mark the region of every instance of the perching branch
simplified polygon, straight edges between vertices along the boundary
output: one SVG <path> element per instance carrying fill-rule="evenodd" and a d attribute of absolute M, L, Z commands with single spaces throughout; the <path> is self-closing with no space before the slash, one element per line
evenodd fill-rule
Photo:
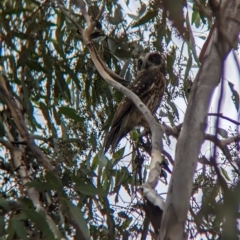
<path fill-rule="evenodd" d="M 141 112 L 144 116 L 148 123 L 150 127 L 152 135 L 152 148 L 151 157 L 152 157 L 149 175 L 147 182 L 142 186 L 143 190 L 143 195 L 152 202 L 154 198 L 153 204 L 159 204 L 162 200 L 153 190 L 157 184 L 161 171 L 162 155 L 161 157 L 162 147 L 162 132 L 161 128 L 158 124 L 148 108 L 142 102 L 138 96 L 131 91 L 114 80 L 109 71 L 106 70 L 107 68 L 103 61 L 101 59 L 92 41 L 91 36 L 96 26 L 96 21 L 94 20 L 88 15 L 84 1 L 78 0 L 78 5 L 81 11 L 81 13 L 87 23 L 87 28 L 83 32 L 82 37 L 84 42 L 88 48 L 91 55 L 91 58 L 97 70 L 101 76 L 107 83 L 127 97 L 132 100 L 132 101 Z M 100 19 L 101 15 L 98 15 L 98 19 Z M 163 206 L 160 204 L 160 208 Z"/>

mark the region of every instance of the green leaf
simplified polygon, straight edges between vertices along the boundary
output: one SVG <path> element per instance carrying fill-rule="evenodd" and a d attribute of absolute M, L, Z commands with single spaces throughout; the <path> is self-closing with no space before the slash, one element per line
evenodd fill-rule
<path fill-rule="evenodd" d="M 196 36 L 199 38 L 203 40 L 206 40 L 206 36 Z"/>
<path fill-rule="evenodd" d="M 80 89 L 81 91 L 81 87 L 79 83 L 80 81 L 77 77 L 77 73 L 76 73 L 70 68 L 69 68 L 68 64 L 66 64 L 63 66 L 67 74 L 69 74 L 69 75 L 73 81 L 76 85 L 79 91 Z"/>
<path fill-rule="evenodd" d="M 89 139 L 92 146 L 92 149 L 95 153 L 97 147 L 97 143 L 96 138 L 93 132 L 92 132 L 90 136 L 90 139 Z"/>
<path fill-rule="evenodd" d="M 4 216 L 0 216 L 0 237 L 2 237 L 5 233 L 5 227 L 6 229 L 5 223 Z"/>
<path fill-rule="evenodd" d="M 217 128 L 217 133 L 221 135 L 223 138 L 227 138 L 228 136 L 228 132 L 226 130 L 221 128 Z"/>
<path fill-rule="evenodd" d="M 229 177 L 227 172 L 224 168 L 220 167 L 222 173 L 226 180 L 231 181 L 231 179 Z"/>
<path fill-rule="evenodd" d="M 165 28 L 165 39 L 167 46 L 169 44 L 172 38 L 171 39 L 172 33 L 171 31 L 168 27 L 166 30 Z"/>
<path fill-rule="evenodd" d="M 102 167 L 107 165 L 108 161 L 108 160 L 102 151 L 101 150 L 98 154 L 98 158 L 99 166 Z"/>
<path fill-rule="evenodd" d="M 84 118 L 80 117 L 73 108 L 67 107 L 60 107 L 58 113 L 61 114 L 65 115 L 65 116 L 74 120 L 77 122 L 83 122 Z"/>
<path fill-rule="evenodd" d="M 116 25 L 120 23 L 123 19 L 122 13 L 121 6 L 120 4 L 117 4 L 115 9 L 113 17 L 109 16 L 109 17 L 108 19 L 111 24 Z"/>
<path fill-rule="evenodd" d="M 132 13 L 127 13 L 127 15 L 131 18 L 136 21 L 139 19 L 139 15 L 131 14 Z"/>
<path fill-rule="evenodd" d="M 91 166 L 92 171 L 93 170 L 96 170 L 99 164 L 98 161 L 98 154 L 96 154 L 93 159 Z"/>
<path fill-rule="evenodd" d="M 52 190 L 55 188 L 53 186 L 46 182 L 39 181 L 35 179 L 33 180 L 32 181 L 27 183 L 26 186 L 30 187 L 28 188 L 34 187 L 37 191 L 42 192 Z"/>
<path fill-rule="evenodd" d="M 234 88 L 234 84 L 230 82 L 228 82 L 228 84 L 232 93 L 232 99 L 234 103 L 236 110 L 239 111 L 239 98 L 240 98 L 238 93 Z"/>
<path fill-rule="evenodd" d="M 0 134 L 2 137 L 5 136 L 5 131 L 2 121 L 0 123 Z"/>
<path fill-rule="evenodd" d="M 13 218 L 12 220 L 11 218 L 11 223 L 9 224 L 12 224 L 14 229 L 15 229 L 16 234 L 18 235 L 21 240 L 25 240 L 25 239 L 27 240 L 28 239 L 26 230 L 25 229 L 23 223 L 19 220 L 15 218 Z"/>
<path fill-rule="evenodd" d="M 53 115 L 55 120 L 58 125 L 62 124 L 61 123 L 61 118 L 60 120 L 59 115 L 56 109 L 57 108 L 53 106 L 52 111 L 53 109 Z"/>
<path fill-rule="evenodd" d="M 179 115 L 178 110 L 176 106 L 173 102 L 169 102 L 169 104 L 172 109 L 174 113 L 178 119 L 179 121 Z"/>
<path fill-rule="evenodd" d="M 10 207 L 8 203 L 4 198 L 0 198 L 0 206 L 6 210 L 7 212 L 10 211 Z"/>
<path fill-rule="evenodd" d="M 72 217 L 74 218 L 74 222 L 76 222 L 78 226 L 81 230 L 81 231 L 83 234 L 85 238 L 86 239 L 90 239 L 89 231 L 88 229 L 86 220 L 84 218 L 83 214 L 80 209 L 80 208 L 76 206 L 69 202 L 67 202 L 68 206 L 70 212 Z"/>
<path fill-rule="evenodd" d="M 185 70 L 184 81 L 188 78 L 189 72 L 192 66 L 192 56 L 189 51 L 189 56 L 187 62 Z"/>
<path fill-rule="evenodd" d="M 147 7 L 145 3 L 142 3 L 140 0 L 141 5 L 140 9 L 138 11 L 140 18 L 146 11 Z"/>
<path fill-rule="evenodd" d="M 121 148 L 114 153 L 113 155 L 113 159 L 118 160 L 122 158 L 125 150 L 125 147 L 124 147 L 122 148 Z"/>
<path fill-rule="evenodd" d="M 91 196 L 99 195 L 101 197 L 106 197 L 107 193 L 106 191 L 101 188 L 96 188 L 94 185 L 90 184 L 76 184 L 75 189 L 80 192 L 80 193 L 84 195 Z"/>
<path fill-rule="evenodd" d="M 138 139 L 139 135 L 138 131 L 134 129 L 134 131 L 133 129 L 130 133 L 131 138 L 135 143 Z"/>
<path fill-rule="evenodd" d="M 37 63 L 39 62 L 32 60 L 31 62 L 30 60 L 26 62 L 27 66 L 32 70 L 34 70 L 38 72 L 45 72 L 45 69 L 39 64 L 41 63 Z"/>
<path fill-rule="evenodd" d="M 200 20 L 200 16 L 199 11 L 193 11 L 192 18 L 192 22 L 191 20 L 192 24 L 194 23 L 196 27 L 196 28 L 200 28 L 199 27 L 201 24 Z"/>
<path fill-rule="evenodd" d="M 53 187 L 53 189 L 56 189 L 61 190 L 62 188 L 62 184 L 59 178 L 52 172 L 47 172 L 46 175 L 46 179 L 47 183 Z"/>
<path fill-rule="evenodd" d="M 63 97 L 68 97 L 66 98 L 69 102 L 71 98 L 71 96 L 70 91 L 68 85 L 66 83 L 65 78 L 62 71 L 55 65 L 56 80 L 54 86 L 54 92 L 56 95 L 57 96 L 59 95 L 59 91 L 60 91 Z"/>
<path fill-rule="evenodd" d="M 113 53 L 115 52 L 119 45 L 115 40 L 109 37 L 107 39 L 107 43 L 110 51 Z"/>
<path fill-rule="evenodd" d="M 40 110 L 41 108 L 42 113 L 48 124 L 49 129 L 51 129 L 54 136 L 56 136 L 57 135 L 55 127 L 52 121 L 48 110 L 49 110 L 47 106 L 42 102 L 39 103 Z"/>
<path fill-rule="evenodd" d="M 142 25 L 148 22 L 154 18 L 158 15 L 158 10 L 153 10 L 155 11 L 149 11 L 141 18 L 140 19 L 140 20 L 133 24 L 132 27 L 137 27 Z"/>
<path fill-rule="evenodd" d="M 11 224 L 9 224 L 9 225 L 6 232 L 8 236 L 6 236 L 8 237 L 4 239 L 10 240 L 14 239 L 15 231 L 14 226 Z"/>
<path fill-rule="evenodd" d="M 46 218 L 43 212 L 36 212 L 36 211 L 32 209 L 28 209 L 26 208 L 22 210 L 26 213 L 26 214 L 34 223 L 36 228 L 37 228 L 42 231 L 45 236 L 45 239 L 50 240 L 56 239 L 55 238 L 52 231 L 50 229 L 48 224 L 46 220 Z"/>

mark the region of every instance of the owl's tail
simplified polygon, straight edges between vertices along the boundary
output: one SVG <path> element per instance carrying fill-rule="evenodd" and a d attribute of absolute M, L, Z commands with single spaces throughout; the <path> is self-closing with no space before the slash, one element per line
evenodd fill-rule
<path fill-rule="evenodd" d="M 131 128 L 130 128 L 126 126 L 122 126 L 121 123 L 115 124 L 117 125 L 112 126 L 110 132 L 109 132 L 105 141 L 104 148 L 104 153 L 105 153 L 109 150 L 110 146 L 112 150 L 114 153 L 114 150 L 117 146 L 120 141 L 125 135 L 131 131 Z"/>

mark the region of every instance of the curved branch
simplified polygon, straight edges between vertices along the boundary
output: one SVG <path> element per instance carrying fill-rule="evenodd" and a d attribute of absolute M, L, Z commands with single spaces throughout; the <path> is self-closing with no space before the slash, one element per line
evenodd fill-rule
<path fill-rule="evenodd" d="M 232 137 L 230 137 L 226 139 L 222 140 L 222 144 L 225 146 L 230 144 L 234 142 L 239 142 L 240 140 L 240 134 L 237 135 Z"/>
<path fill-rule="evenodd" d="M 229 150 L 226 145 L 227 144 L 223 144 L 223 141 L 219 139 L 214 135 L 209 134 L 205 134 L 205 140 L 208 140 L 214 143 L 217 147 L 221 149 L 224 154 L 227 158 L 228 159 L 231 161 L 232 161 L 231 155 Z"/>
<path fill-rule="evenodd" d="M 96 26 L 97 22 L 92 20 L 88 13 L 87 14 L 85 3 L 81 0 L 78 1 L 81 12 L 87 23 L 87 28 L 83 32 L 83 40 L 88 48 L 93 62 L 96 68 L 101 76 L 107 83 L 127 97 L 131 100 L 143 115 L 148 123 L 150 127 L 152 135 L 152 142 L 151 161 L 149 175 L 146 183 L 142 185 L 143 195 L 153 203 L 154 205 L 159 204 L 162 209 L 162 198 L 161 198 L 155 194 L 157 193 L 153 190 L 156 186 L 158 182 L 161 171 L 161 164 L 163 160 L 161 154 L 163 146 L 162 141 L 162 137 L 163 135 L 161 127 L 158 124 L 148 108 L 142 102 L 139 97 L 130 90 L 114 80 L 111 76 L 107 70 L 106 72 L 107 67 L 101 59 L 94 45 L 91 40 L 91 36 Z"/>

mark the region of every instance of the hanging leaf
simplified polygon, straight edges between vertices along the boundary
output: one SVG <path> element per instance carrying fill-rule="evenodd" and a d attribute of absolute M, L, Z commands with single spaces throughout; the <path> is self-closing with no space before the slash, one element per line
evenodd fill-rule
<path fill-rule="evenodd" d="M 76 121 L 77 122 L 83 122 L 84 120 L 84 118 L 80 117 L 73 108 L 67 107 L 60 107 L 58 113 L 59 114 L 61 115 L 62 114 L 69 118 L 70 118 Z"/>
<path fill-rule="evenodd" d="M 138 140 L 139 136 L 139 134 L 137 130 L 135 129 L 130 132 L 131 139 L 135 142 Z"/>
<path fill-rule="evenodd" d="M 138 15 L 133 14 L 129 13 L 126 14 L 131 18 L 136 21 L 138 20 L 140 16 Z"/>
<path fill-rule="evenodd" d="M 32 181 L 27 183 L 26 186 L 28 186 L 30 188 L 32 187 L 36 189 L 37 191 L 42 192 L 52 190 L 54 189 L 54 187 L 46 182 L 42 182 L 37 180 L 32 180 Z"/>
<path fill-rule="evenodd" d="M 87 225 L 87 223 L 80 208 L 74 205 L 68 201 L 67 204 L 71 214 L 73 216 L 74 220 L 83 234 L 85 238 L 86 239 L 90 239 L 89 233 Z"/>
<path fill-rule="evenodd" d="M 61 191 L 62 187 L 62 184 L 60 180 L 55 174 L 56 173 L 50 172 L 46 172 L 46 179 L 47 183 L 53 187 L 53 189 L 56 189 Z"/>
<path fill-rule="evenodd" d="M 153 10 L 155 11 L 149 11 L 138 21 L 132 25 L 133 28 L 136 27 L 140 26 L 146 23 L 155 18 L 158 14 L 158 10 Z"/>
<path fill-rule="evenodd" d="M 5 230 L 6 226 L 5 225 L 4 216 L 0 216 L 0 238 L 6 233 Z"/>
<path fill-rule="evenodd" d="M 139 10 L 138 9 L 139 17 L 140 17 L 146 12 L 147 6 L 146 4 L 140 1 L 141 6 Z"/>
<path fill-rule="evenodd" d="M 88 196 L 92 196 L 99 195 L 101 197 L 106 197 L 107 194 L 105 190 L 104 190 L 100 187 L 97 188 L 91 184 L 76 184 L 74 188 L 82 194 Z"/>
<path fill-rule="evenodd" d="M 117 42 L 110 38 L 107 38 L 107 40 L 108 46 L 111 52 L 114 53 L 118 47 L 118 46 Z"/>
<path fill-rule="evenodd" d="M 235 107 L 238 113 L 239 109 L 239 100 L 240 98 L 238 93 L 234 88 L 234 84 L 230 82 L 228 82 L 228 84 L 232 93 L 232 99 L 234 103 Z"/>
<path fill-rule="evenodd" d="M 125 147 L 121 148 L 115 152 L 114 151 L 113 158 L 113 159 L 118 160 L 122 158 L 125 150 Z"/>
<path fill-rule="evenodd" d="M 189 50 L 188 58 L 185 71 L 184 77 L 184 81 L 188 78 L 190 69 L 191 69 L 192 65 L 192 56 Z"/>
<path fill-rule="evenodd" d="M 99 166 L 102 167 L 106 166 L 108 162 L 108 160 L 104 154 L 103 151 L 100 151 L 98 154 L 98 158 Z"/>
<path fill-rule="evenodd" d="M 221 135 L 223 138 L 227 138 L 228 136 L 228 132 L 226 130 L 221 128 L 217 128 L 217 133 Z"/>
<path fill-rule="evenodd" d="M 97 143 L 96 138 L 93 132 L 92 132 L 90 136 L 90 142 L 92 145 L 92 149 L 95 153 L 97 147 Z"/>
<path fill-rule="evenodd" d="M 109 16 L 108 19 L 110 23 L 114 25 L 118 25 L 122 20 L 123 19 L 122 14 L 121 5 L 119 4 L 117 4 L 115 9 L 113 17 Z"/>
<path fill-rule="evenodd" d="M 23 210 L 26 215 L 32 220 L 37 228 L 43 232 L 43 233 L 46 237 L 45 239 L 51 240 L 55 239 L 55 238 L 52 231 L 50 229 L 48 224 L 46 220 L 46 218 L 43 212 L 37 212 L 33 209 L 29 209 L 25 208 Z"/>
<path fill-rule="evenodd" d="M 220 167 L 222 173 L 226 180 L 231 181 L 231 179 L 229 177 L 227 172 L 224 168 Z"/>
<path fill-rule="evenodd" d="M 11 223 L 9 224 L 12 224 L 14 229 L 15 229 L 16 233 L 20 239 L 25 240 L 27 240 L 28 239 L 27 234 L 27 233 L 23 224 L 21 221 L 15 218 L 13 218 L 12 220 L 11 218 Z"/>
<path fill-rule="evenodd" d="M 178 119 L 179 121 L 179 115 L 177 107 L 176 107 L 175 103 L 171 102 L 169 102 L 169 104 L 172 109 L 174 113 Z"/>

